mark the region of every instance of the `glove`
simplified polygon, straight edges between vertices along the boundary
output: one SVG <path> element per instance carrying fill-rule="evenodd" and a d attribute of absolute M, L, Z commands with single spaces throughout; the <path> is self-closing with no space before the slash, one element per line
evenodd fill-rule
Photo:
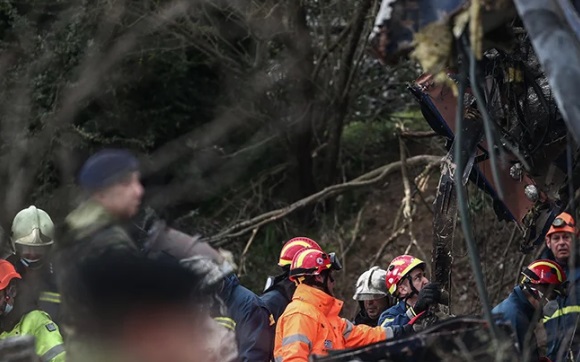
<path fill-rule="evenodd" d="M 403 326 L 403 331 L 402 336 L 406 336 L 414 332 L 414 326 L 410 324 L 407 324 Z"/>
<path fill-rule="evenodd" d="M 439 303 L 441 296 L 441 289 L 437 283 L 429 283 L 419 292 L 418 299 L 416 303 L 413 307 L 413 311 L 418 314 L 426 310 L 431 305 Z"/>

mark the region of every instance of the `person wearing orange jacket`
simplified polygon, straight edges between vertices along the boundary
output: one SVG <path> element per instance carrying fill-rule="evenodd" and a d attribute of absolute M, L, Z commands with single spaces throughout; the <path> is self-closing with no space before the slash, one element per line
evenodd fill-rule
<path fill-rule="evenodd" d="M 278 321 L 276 329 L 274 357 L 275 362 L 307 362 L 310 355 L 326 355 L 329 351 L 362 346 L 387 339 L 401 336 L 412 330 L 412 326 L 398 327 L 371 327 L 364 325 L 354 325 L 349 321 L 338 316 L 344 303 L 333 297 L 334 281 L 332 274 L 333 270 L 341 270 L 341 265 L 334 253 L 328 254 L 322 251 L 314 249 L 304 249 L 295 255 L 290 267 L 289 278 L 298 284 L 292 300 Z"/>

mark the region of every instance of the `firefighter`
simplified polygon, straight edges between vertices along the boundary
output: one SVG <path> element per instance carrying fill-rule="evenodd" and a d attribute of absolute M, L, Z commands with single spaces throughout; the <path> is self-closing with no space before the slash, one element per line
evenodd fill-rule
<path fill-rule="evenodd" d="M 565 355 L 571 352 L 575 355 L 580 348 L 580 344 L 577 329 L 577 322 L 580 315 L 580 268 L 568 264 L 574 238 L 578 233 L 574 218 L 569 213 L 563 212 L 554 219 L 545 239 L 547 249 L 544 256 L 557 262 L 565 271 L 570 283 L 568 295 L 557 297 L 557 310 L 543 318 L 543 323 L 546 331 L 547 341 L 547 356 L 553 360 L 560 360 Z M 573 269 L 574 276 L 572 277 L 571 269 Z"/>
<path fill-rule="evenodd" d="M 297 285 L 289 279 L 289 270 L 294 256 L 299 252 L 308 248 L 323 251 L 316 241 L 306 237 L 296 237 L 287 241 L 282 248 L 279 258 L 278 265 L 283 271 L 277 276 L 268 278 L 264 292 L 261 297 L 272 315 L 275 321 L 277 321 L 291 301 Z"/>
<path fill-rule="evenodd" d="M 87 330 L 79 325 L 87 314 L 85 307 L 88 303 L 84 289 L 86 285 L 85 276 L 87 270 L 86 265 L 88 261 L 107 258 L 113 255 L 137 255 L 139 251 L 122 224 L 135 215 L 138 211 L 143 193 L 143 188 L 140 182 L 139 166 L 136 157 L 126 150 L 114 149 L 105 149 L 91 156 L 83 165 L 78 176 L 79 185 L 88 196 L 87 200 L 82 203 L 66 217 L 65 222 L 56 239 L 55 262 L 58 286 L 61 294 L 64 321 L 63 326 L 67 335 L 75 330 Z"/>
<path fill-rule="evenodd" d="M 12 263 L 16 270 L 22 277 L 21 290 L 19 299 L 33 304 L 36 308 L 48 313 L 55 322 L 59 323 L 60 295 L 57 289 L 53 266 L 50 256 L 50 252 L 54 242 L 54 225 L 49 215 L 43 210 L 37 208 L 33 205 L 17 213 L 12 222 L 10 239 L 14 253 L 6 259 Z"/>
<path fill-rule="evenodd" d="M 571 244 L 574 238 L 574 236 L 577 232 L 574 218 L 569 213 L 563 212 L 556 217 L 545 237 L 545 241 L 547 249 L 546 258 L 556 260 L 566 271 L 568 268 L 568 260 L 571 250 Z"/>
<path fill-rule="evenodd" d="M 289 270 L 289 278 L 298 284 L 292 300 L 278 321 L 276 331 L 274 356 L 276 362 L 297 361 L 308 361 L 310 354 L 324 355 L 333 350 L 362 346 L 404 334 L 405 329 L 401 328 L 370 327 L 365 325 L 354 325 L 349 321 L 338 316 L 344 303 L 333 297 L 334 284 L 333 271 L 340 270 L 341 266 L 334 253 L 328 254 L 316 249 L 304 249 L 295 255 Z"/>
<path fill-rule="evenodd" d="M 5 260 L 0 260 L 0 339 L 4 339 L 16 336 L 29 335 L 35 337 L 35 345 L 36 353 L 43 362 L 65 362 L 65 351 L 61 334 L 57 325 L 53 322 L 48 314 L 39 310 L 26 310 L 16 322 L 10 322 L 9 316 L 13 313 L 17 313 L 19 309 L 26 308 L 19 305 L 18 298 L 18 281 L 22 278 L 11 263 Z"/>
<path fill-rule="evenodd" d="M 563 269 L 558 263 L 548 259 L 540 259 L 533 262 L 522 272 L 523 278 L 506 299 L 493 308 L 492 313 L 500 315 L 502 319 L 510 323 L 515 332 L 520 351 L 528 356 L 524 360 L 538 361 L 539 355 L 536 340 L 532 338 L 533 332 L 542 315 L 548 312 L 543 309 L 551 304 L 556 298 L 565 294 L 566 275 Z"/>
<path fill-rule="evenodd" d="M 387 270 L 386 279 L 386 285 L 390 294 L 394 297 L 399 299 L 399 302 L 381 314 L 379 318 L 379 325 L 384 326 L 399 326 L 406 325 L 409 321 L 420 313 L 427 310 L 430 306 L 438 304 L 441 299 L 441 291 L 439 285 L 435 283 L 430 283 L 425 274 L 426 263 L 421 260 L 410 255 L 402 255 L 393 259 Z"/>
<path fill-rule="evenodd" d="M 368 325 L 373 327 L 377 325 L 380 314 L 392 306 L 392 302 L 388 294 L 386 287 L 386 276 L 387 272 L 377 266 L 375 266 L 361 274 L 357 281 L 356 290 L 353 299 L 359 301 L 360 309 L 354 320 L 354 325 L 363 324 Z"/>

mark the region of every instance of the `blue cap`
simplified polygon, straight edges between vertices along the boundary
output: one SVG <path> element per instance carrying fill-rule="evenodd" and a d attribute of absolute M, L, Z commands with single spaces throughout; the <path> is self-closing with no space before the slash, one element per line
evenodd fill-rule
<path fill-rule="evenodd" d="M 79 185 L 83 188 L 89 190 L 94 190 L 107 187 L 114 184 L 119 181 L 128 174 L 139 170 L 139 164 L 137 158 L 129 151 L 121 149 L 104 149 L 91 156 L 83 165 L 79 173 L 78 178 Z"/>

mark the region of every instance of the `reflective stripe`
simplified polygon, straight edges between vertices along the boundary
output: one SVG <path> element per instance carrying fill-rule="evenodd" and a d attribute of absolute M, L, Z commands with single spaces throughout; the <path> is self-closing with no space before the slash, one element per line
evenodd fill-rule
<path fill-rule="evenodd" d="M 390 339 L 394 338 L 394 332 L 392 328 L 390 327 L 383 327 L 385 331 L 386 337 L 386 339 Z"/>
<path fill-rule="evenodd" d="M 394 321 L 394 318 L 388 318 L 386 319 L 385 319 L 381 325 L 381 327 L 387 328 L 385 327 L 386 323 L 390 323 L 390 322 Z"/>
<path fill-rule="evenodd" d="M 234 320 L 230 318 L 226 317 L 215 317 L 214 320 L 219 324 L 226 328 L 231 329 L 229 330 L 235 331 L 236 324 Z"/>
<path fill-rule="evenodd" d="M 285 346 L 289 344 L 297 342 L 301 342 L 307 344 L 310 350 L 311 348 L 312 350 L 312 343 L 306 335 L 300 334 L 295 334 L 287 337 L 283 338 L 281 345 L 281 346 Z"/>
<path fill-rule="evenodd" d="M 546 317 L 542 320 L 544 323 L 552 319 L 554 319 L 570 313 L 580 313 L 580 306 L 576 305 L 578 306 L 570 306 L 559 309 L 551 316 Z"/>
<path fill-rule="evenodd" d="M 65 352 L 65 349 L 63 344 L 59 344 L 54 346 L 42 355 L 40 358 L 42 362 L 48 362 L 59 355 L 60 354 Z"/>
<path fill-rule="evenodd" d="M 346 326 L 344 332 L 343 330 L 343 335 L 346 340 L 350 335 L 353 329 L 353 324 L 348 320 L 344 319 L 346 323 Z"/>
<path fill-rule="evenodd" d="M 60 293 L 48 292 L 41 292 L 39 298 L 40 301 L 42 301 L 54 303 L 61 303 Z"/>

